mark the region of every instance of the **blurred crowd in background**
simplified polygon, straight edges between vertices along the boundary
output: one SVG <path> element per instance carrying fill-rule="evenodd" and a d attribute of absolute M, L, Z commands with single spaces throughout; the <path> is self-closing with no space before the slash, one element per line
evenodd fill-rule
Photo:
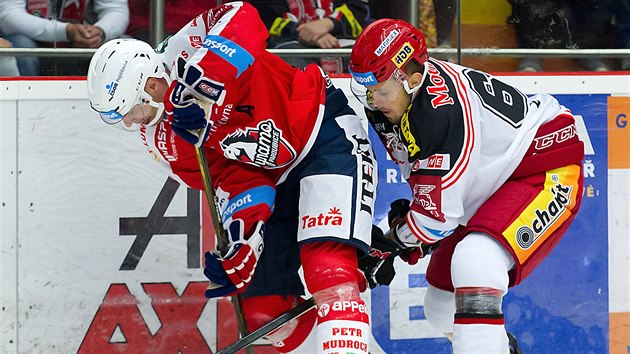
<path fill-rule="evenodd" d="M 417 27 L 425 34 L 429 48 L 476 48 L 593 49 L 630 48 L 630 0 L 417 0 Z M 96 48 L 112 38 L 132 37 L 151 43 L 151 0 L 0 0 L 0 48 Z M 365 26 L 376 19 L 385 18 L 409 19 L 412 10 L 410 0 L 249 0 L 258 10 L 269 31 L 268 49 L 350 48 Z M 532 57 L 517 58 L 495 57 L 462 57 L 462 64 L 491 72 L 588 71 L 630 70 L 630 59 L 589 57 L 585 58 L 554 58 Z M 0 56 L 0 76 L 85 76 L 90 57 L 20 56 Z M 217 5 L 218 0 L 164 0 L 164 30 L 166 36 L 174 33 L 199 14 Z M 345 72 L 348 58 L 341 56 L 317 57 L 286 57 L 293 66 L 301 67 L 314 62 L 332 74 Z M 457 60 L 452 55 L 437 58 L 452 61 Z M 460 17 L 457 10 L 458 1 L 461 9 Z"/>

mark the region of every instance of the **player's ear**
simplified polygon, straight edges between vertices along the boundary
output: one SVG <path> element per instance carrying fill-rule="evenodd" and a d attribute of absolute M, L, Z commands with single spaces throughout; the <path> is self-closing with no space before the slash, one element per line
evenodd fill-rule
<path fill-rule="evenodd" d="M 422 81 L 422 73 L 420 72 L 414 72 L 412 75 L 408 76 L 408 81 L 407 79 L 410 88 L 413 88 L 420 84 Z"/>
<path fill-rule="evenodd" d="M 169 87 L 168 82 L 163 78 L 149 77 L 145 85 L 144 91 L 148 94 L 157 102 L 162 102 L 163 98 L 167 91 Z"/>
<path fill-rule="evenodd" d="M 149 77 L 145 85 L 145 92 L 151 95 L 152 92 L 156 92 L 155 91 L 157 88 L 158 79 L 153 77 Z"/>

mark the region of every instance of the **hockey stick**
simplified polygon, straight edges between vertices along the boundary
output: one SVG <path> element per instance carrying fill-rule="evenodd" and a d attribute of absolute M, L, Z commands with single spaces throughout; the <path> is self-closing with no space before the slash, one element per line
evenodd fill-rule
<path fill-rule="evenodd" d="M 272 320 L 258 329 L 241 338 L 232 344 L 216 352 L 216 354 L 232 354 L 247 346 L 293 319 L 297 318 L 307 312 L 312 308 L 315 307 L 315 301 L 313 297 L 310 298 Z"/>
<path fill-rule="evenodd" d="M 312 296 L 295 307 L 280 315 L 261 327 L 224 348 L 216 352 L 216 354 L 232 354 L 247 346 L 285 324 L 291 320 L 297 318 L 316 306 L 314 298 Z M 390 257 L 398 257 L 405 249 L 399 248 L 395 251 L 391 253 Z M 393 241 L 393 239 L 390 231 L 383 236 Z M 385 260 L 381 260 L 375 267 L 376 270 L 381 267 Z M 435 249 L 440 245 L 438 240 L 431 249 Z"/>
<path fill-rule="evenodd" d="M 217 204 L 217 200 L 212 183 L 206 156 L 203 146 L 195 147 L 197 159 L 199 165 L 207 201 L 211 215 L 215 232 L 217 239 L 217 249 L 223 254 L 229 244 L 223 228 L 221 219 L 219 217 L 219 210 Z M 239 331 L 242 336 L 246 336 L 248 332 L 246 321 L 241 308 L 240 299 L 239 295 L 235 295 L 230 298 L 234 308 Z M 246 354 L 254 354 L 253 348 L 249 347 L 245 347 Z M 209 289 L 213 284 L 209 284 Z"/>

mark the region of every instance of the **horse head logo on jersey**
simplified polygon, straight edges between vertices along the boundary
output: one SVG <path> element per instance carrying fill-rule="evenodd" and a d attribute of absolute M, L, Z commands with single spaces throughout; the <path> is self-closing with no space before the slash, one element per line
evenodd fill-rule
<path fill-rule="evenodd" d="M 268 120 L 258 123 L 257 128 L 238 129 L 220 141 L 220 145 L 226 158 L 235 160 L 262 167 L 278 168 L 286 166 L 294 160 L 296 155 L 295 151 L 287 141 L 282 138 L 282 132 L 277 128 L 272 120 Z"/>
<path fill-rule="evenodd" d="M 239 129 L 233 133 L 228 135 L 225 139 L 220 142 L 222 148 L 224 152 L 224 156 L 230 159 L 236 160 L 248 163 L 253 163 L 256 154 L 257 140 L 252 136 L 243 130 Z"/>

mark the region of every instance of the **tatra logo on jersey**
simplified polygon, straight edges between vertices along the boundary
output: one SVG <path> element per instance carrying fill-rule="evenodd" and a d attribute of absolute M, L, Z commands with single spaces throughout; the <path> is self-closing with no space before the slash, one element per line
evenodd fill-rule
<path fill-rule="evenodd" d="M 331 208 L 327 214 L 321 213 L 318 215 L 304 215 L 302 218 L 302 229 L 309 229 L 314 227 L 323 226 L 327 226 L 331 225 L 336 226 L 341 226 L 343 222 L 343 216 L 341 210 L 336 207 Z"/>
<path fill-rule="evenodd" d="M 431 85 L 427 86 L 427 91 L 431 96 L 435 96 L 431 101 L 431 106 L 435 109 L 443 105 L 453 105 L 454 101 L 452 97 L 450 97 L 449 92 L 449 88 L 446 86 L 444 78 L 440 74 L 440 73 L 433 64 L 428 64 L 428 68 L 429 80 Z"/>
<path fill-rule="evenodd" d="M 225 157 L 258 166 L 277 168 L 285 166 L 291 163 L 297 154 L 287 141 L 282 138 L 282 132 L 275 125 L 273 121 L 269 119 L 259 123 L 257 128 L 247 128 L 244 132 L 241 128 L 226 136 L 220 143 L 220 145 Z"/>

